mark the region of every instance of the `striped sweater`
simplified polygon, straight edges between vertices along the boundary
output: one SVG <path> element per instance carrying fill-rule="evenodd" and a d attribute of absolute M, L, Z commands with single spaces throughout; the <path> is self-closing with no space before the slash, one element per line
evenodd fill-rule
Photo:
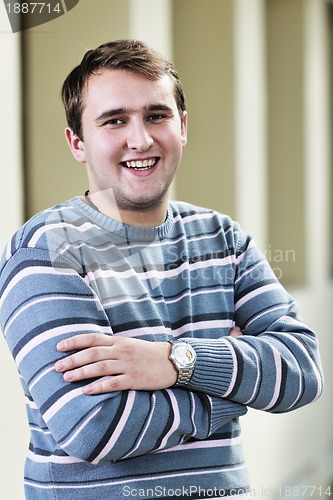
<path fill-rule="evenodd" d="M 155 228 L 124 225 L 101 214 L 77 197 L 36 215 L 15 234 L 5 250 L 0 269 L 1 327 L 18 368 L 25 394 L 31 437 L 25 468 L 25 492 L 28 500 L 68 500 L 142 498 L 219 498 L 227 495 L 248 499 L 249 483 L 242 452 L 239 418 L 244 415 L 249 407 L 276 413 L 290 411 L 316 400 L 322 391 L 322 374 L 316 337 L 299 319 L 295 303 L 280 284 L 250 237 L 231 219 L 213 211 L 178 202 L 170 202 L 165 223 Z M 161 341 L 186 337 L 197 352 L 197 363 L 191 382 L 186 388 L 174 387 L 158 391 L 126 391 L 91 396 L 83 394 L 82 387 L 90 380 L 69 384 L 54 369 L 54 363 L 64 355 L 56 351 L 56 344 L 65 337 L 88 332 L 134 337 L 151 341 Z M 242 329 L 244 336 L 236 339 L 227 335 L 235 324 Z"/>

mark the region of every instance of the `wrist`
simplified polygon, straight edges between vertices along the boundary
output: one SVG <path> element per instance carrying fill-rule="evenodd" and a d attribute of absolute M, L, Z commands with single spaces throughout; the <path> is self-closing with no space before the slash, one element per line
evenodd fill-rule
<path fill-rule="evenodd" d="M 191 344 L 182 339 L 178 340 L 169 342 L 171 346 L 171 351 L 169 357 L 170 361 L 172 362 L 177 373 L 176 385 L 185 386 L 189 383 L 192 377 L 195 368 L 196 360 L 196 353 Z"/>
<path fill-rule="evenodd" d="M 176 385 L 177 380 L 178 376 L 178 371 L 173 363 L 170 359 L 171 352 L 172 348 L 170 342 L 164 342 L 165 349 L 165 353 L 163 358 L 164 362 L 166 359 L 166 371 L 167 383 L 167 387 L 171 387 Z"/>

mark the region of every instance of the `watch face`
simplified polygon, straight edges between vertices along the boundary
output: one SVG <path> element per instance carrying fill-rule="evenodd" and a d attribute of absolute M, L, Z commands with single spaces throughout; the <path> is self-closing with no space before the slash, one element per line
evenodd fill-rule
<path fill-rule="evenodd" d="M 194 359 L 194 355 L 191 349 L 185 344 L 179 344 L 175 346 L 174 351 L 174 356 L 178 364 L 184 367 L 191 365 Z"/>

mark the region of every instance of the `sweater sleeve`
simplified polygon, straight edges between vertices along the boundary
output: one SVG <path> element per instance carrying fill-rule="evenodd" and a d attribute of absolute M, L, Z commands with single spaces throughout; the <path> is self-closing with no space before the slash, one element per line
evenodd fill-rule
<path fill-rule="evenodd" d="M 72 384 L 64 382 L 62 374 L 55 372 L 54 363 L 63 356 L 55 349 L 59 340 L 75 335 L 88 332 L 112 334 L 111 326 L 98 298 L 80 275 L 68 266 L 54 268 L 46 251 L 21 247 L 3 265 L 0 276 L 0 307 L 1 327 L 16 363 L 25 388 L 29 405 L 39 411 L 57 444 L 69 455 L 94 464 L 145 454 L 155 450 L 170 448 L 190 439 L 205 439 L 230 420 L 246 413 L 246 406 L 216 397 L 177 388 L 155 391 L 126 391 L 90 396 L 83 394 L 82 387 L 90 380 Z"/>
<path fill-rule="evenodd" d="M 317 338 L 314 332 L 304 324 L 300 318 L 295 302 L 278 281 L 265 257 L 258 249 L 251 238 L 238 231 L 234 234 L 236 252 L 234 266 L 234 323 L 241 328 L 244 335 L 237 338 L 223 337 L 218 340 L 206 340 L 196 339 L 190 340 L 197 351 L 197 365 L 190 384 L 190 389 L 214 395 L 258 409 L 274 413 L 288 412 L 315 401 L 321 394 L 323 386 L 323 376 Z"/>

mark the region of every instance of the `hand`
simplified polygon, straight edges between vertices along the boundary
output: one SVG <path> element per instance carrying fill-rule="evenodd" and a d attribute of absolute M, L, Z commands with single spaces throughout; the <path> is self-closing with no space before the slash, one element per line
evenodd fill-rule
<path fill-rule="evenodd" d="M 240 336 L 243 336 L 243 334 L 240 328 L 236 326 L 234 327 L 230 330 L 230 331 L 228 335 L 234 338 L 236 338 Z"/>
<path fill-rule="evenodd" d="M 110 336 L 102 334 L 81 334 L 58 343 L 57 348 L 59 352 L 79 351 L 58 361 L 55 365 L 56 371 L 63 373 L 65 382 L 74 382 L 97 377 L 105 377 L 84 387 L 83 391 L 87 394 L 98 394 L 126 390 L 159 390 L 175 385 L 177 378 L 177 372 L 173 364 L 169 359 L 171 348 L 169 342 L 151 342 L 139 339 Z"/>
<path fill-rule="evenodd" d="M 58 343 L 57 348 L 59 352 L 79 351 L 60 360 L 55 364 L 56 371 L 63 373 L 65 382 L 76 382 L 91 378 L 103 378 L 84 387 L 83 391 L 87 394 L 96 394 L 133 389 L 134 390 L 159 390 L 175 385 L 177 378 L 177 372 L 173 364 L 169 359 L 171 348 L 170 344 L 166 342 L 151 342 L 138 339 L 109 336 L 102 334 L 82 334 Z M 239 327 L 233 327 L 228 334 L 235 338 L 243 335 Z"/>

